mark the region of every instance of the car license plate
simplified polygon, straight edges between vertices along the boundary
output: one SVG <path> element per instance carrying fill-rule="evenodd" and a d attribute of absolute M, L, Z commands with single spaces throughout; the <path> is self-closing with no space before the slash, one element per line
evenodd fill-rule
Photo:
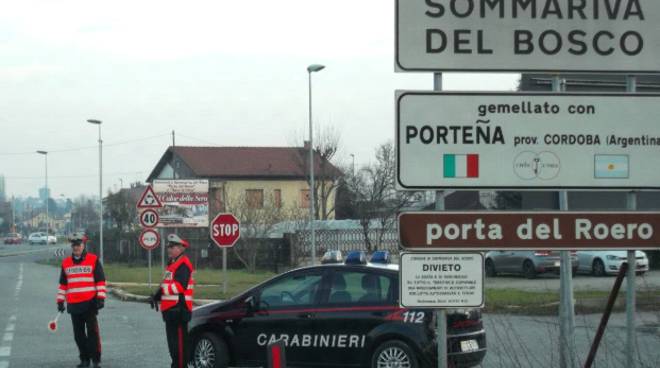
<path fill-rule="evenodd" d="M 460 342 L 462 352 L 470 352 L 478 350 L 479 348 L 478 342 L 475 340 L 465 340 Z"/>
<path fill-rule="evenodd" d="M 560 266 L 560 262 L 558 261 L 554 263 L 555 268 L 556 267 L 559 267 Z"/>

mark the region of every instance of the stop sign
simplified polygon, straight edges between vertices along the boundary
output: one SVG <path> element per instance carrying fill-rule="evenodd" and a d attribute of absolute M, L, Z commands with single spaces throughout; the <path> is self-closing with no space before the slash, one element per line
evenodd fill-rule
<path fill-rule="evenodd" d="M 233 247 L 240 236 L 240 223 L 234 215 L 230 213 L 220 213 L 213 220 L 210 227 L 210 233 L 211 237 L 216 244 L 218 246 L 222 248 L 229 247 Z"/>

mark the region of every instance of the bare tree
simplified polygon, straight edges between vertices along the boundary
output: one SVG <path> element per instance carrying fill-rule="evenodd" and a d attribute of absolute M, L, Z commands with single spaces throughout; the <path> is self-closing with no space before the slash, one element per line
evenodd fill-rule
<path fill-rule="evenodd" d="M 314 211 L 316 219 L 325 220 L 329 219 L 334 212 L 336 207 L 333 199 L 340 183 L 339 179 L 343 173 L 333 164 L 340 149 L 340 133 L 334 126 L 326 126 L 317 131 L 314 138 L 314 144 L 315 160 L 319 160 L 314 172 L 315 182 Z M 308 150 L 299 150 L 298 160 L 298 164 L 302 171 L 306 173 L 308 183 L 311 182 L 309 175 L 309 154 Z"/>
<path fill-rule="evenodd" d="M 285 216 L 285 210 L 276 206 L 272 198 L 264 199 L 262 203 L 256 203 L 253 199 L 249 198 L 245 195 L 241 195 L 236 197 L 228 199 L 225 203 L 227 211 L 235 215 L 241 223 L 241 236 L 236 245 L 232 248 L 237 258 L 249 272 L 255 273 L 257 264 L 257 258 L 259 251 L 267 241 L 276 224 L 282 221 Z"/>
<path fill-rule="evenodd" d="M 389 141 L 376 148 L 376 159 L 375 163 L 363 166 L 355 175 L 350 175 L 346 182 L 352 193 L 353 207 L 357 213 L 365 240 L 367 251 L 377 250 L 382 244 L 384 234 L 395 228 L 397 216 L 401 209 L 411 204 L 415 197 L 415 192 L 396 191 L 395 186 L 396 164 L 394 143 Z M 371 228 L 373 221 L 378 223 L 376 244 L 372 244 L 370 236 Z"/>

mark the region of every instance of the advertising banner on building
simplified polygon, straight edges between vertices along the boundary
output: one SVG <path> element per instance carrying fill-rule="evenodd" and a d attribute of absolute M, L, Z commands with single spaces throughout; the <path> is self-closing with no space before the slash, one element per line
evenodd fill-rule
<path fill-rule="evenodd" d="M 154 180 L 152 185 L 155 193 L 163 206 L 158 210 L 160 219 L 157 227 L 208 227 L 209 222 L 208 217 L 209 200 L 208 202 L 209 185 L 208 180 Z"/>

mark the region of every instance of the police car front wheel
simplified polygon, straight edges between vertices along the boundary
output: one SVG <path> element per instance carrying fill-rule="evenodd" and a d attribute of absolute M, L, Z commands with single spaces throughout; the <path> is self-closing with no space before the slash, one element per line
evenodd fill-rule
<path fill-rule="evenodd" d="M 194 368 L 226 368 L 228 365 L 228 350 L 226 344 L 221 338 L 211 333 L 205 333 L 195 340 L 193 355 Z"/>
<path fill-rule="evenodd" d="M 410 347 L 405 342 L 397 340 L 391 340 L 381 344 L 374 352 L 371 363 L 371 368 L 418 368 L 418 363 Z"/>

